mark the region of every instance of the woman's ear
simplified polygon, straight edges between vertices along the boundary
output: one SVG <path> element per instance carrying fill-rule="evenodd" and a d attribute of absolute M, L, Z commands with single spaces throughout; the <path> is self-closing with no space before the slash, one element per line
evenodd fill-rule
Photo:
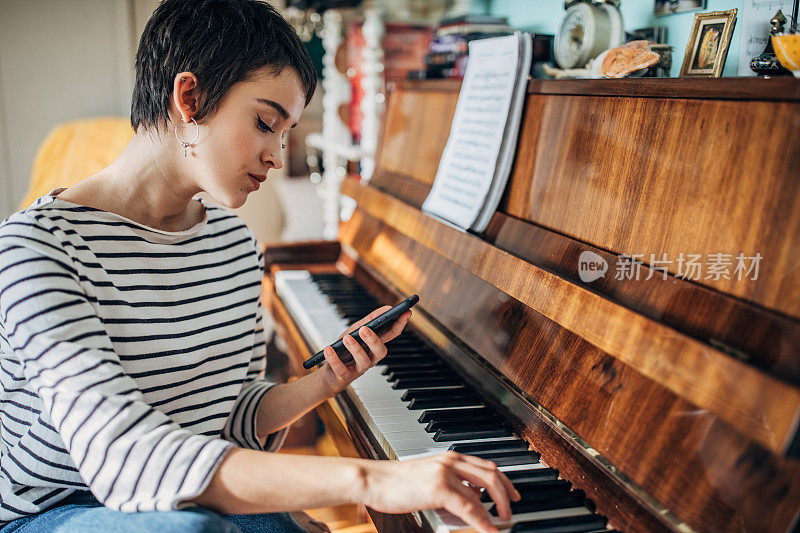
<path fill-rule="evenodd" d="M 190 72 L 184 71 L 175 76 L 173 84 L 172 102 L 181 118 L 182 121 L 188 123 L 196 114 L 199 107 L 199 95 L 197 87 L 198 80 L 194 74 Z"/>

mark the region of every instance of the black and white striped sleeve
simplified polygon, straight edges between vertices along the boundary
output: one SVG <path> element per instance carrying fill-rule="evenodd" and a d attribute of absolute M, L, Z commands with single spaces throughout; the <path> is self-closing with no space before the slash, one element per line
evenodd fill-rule
<path fill-rule="evenodd" d="M 271 324 L 267 325 L 260 300 L 259 300 L 256 317 L 253 348 L 245 382 L 223 430 L 223 437 L 243 447 L 253 449 L 265 451 L 277 451 L 285 439 L 289 427 L 284 428 L 269 435 L 262 448 L 259 437 L 256 433 L 256 415 L 260 404 L 266 392 L 276 384 L 262 379 L 266 368 L 267 342 L 266 333 L 272 333 Z M 263 254 L 254 233 L 245 226 L 256 254 L 260 274 L 263 278 L 265 270 Z"/>
<path fill-rule="evenodd" d="M 263 311 L 259 303 L 256 318 L 256 328 L 254 334 L 254 344 L 251 358 L 245 382 L 223 430 L 223 437 L 230 440 L 243 447 L 253 449 L 267 451 L 275 451 L 279 449 L 285 438 L 288 427 L 269 435 L 263 448 L 261 447 L 259 439 L 256 433 L 256 415 L 261 401 L 268 390 L 277 384 L 262 379 L 266 364 L 266 342 L 263 325 Z"/>
<path fill-rule="evenodd" d="M 84 291 L 69 257 L 54 235 L 31 219 L 31 223 L 6 224 L 0 231 L 0 305 L 0 317 L 10 345 L 24 368 L 24 375 L 42 400 L 42 414 L 57 429 L 81 477 L 94 494 L 106 507 L 126 512 L 175 509 L 183 506 L 182 502 L 201 493 L 232 444 L 226 440 L 197 434 L 182 428 L 163 413 L 147 404 L 133 379 L 124 372 L 96 310 L 91 296 Z"/>

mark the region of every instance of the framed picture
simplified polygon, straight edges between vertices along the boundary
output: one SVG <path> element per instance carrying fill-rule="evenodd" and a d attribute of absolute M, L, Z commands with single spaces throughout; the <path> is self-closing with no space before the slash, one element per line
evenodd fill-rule
<path fill-rule="evenodd" d="M 706 0 L 655 0 L 654 13 L 656 16 L 660 16 L 692 11 L 702 10 L 706 8 Z"/>
<path fill-rule="evenodd" d="M 737 8 L 726 11 L 719 11 L 696 14 L 694 18 L 693 28 L 688 42 L 680 76 L 685 77 L 721 77 L 736 20 Z"/>

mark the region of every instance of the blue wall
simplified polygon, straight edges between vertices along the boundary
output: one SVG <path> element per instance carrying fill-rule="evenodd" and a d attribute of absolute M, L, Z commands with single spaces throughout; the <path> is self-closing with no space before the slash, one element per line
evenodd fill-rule
<path fill-rule="evenodd" d="M 673 47 L 673 61 L 671 76 L 675 77 L 679 75 L 693 23 L 695 12 L 686 13 L 657 17 L 653 15 L 654 0 L 621 0 L 621 10 L 626 30 L 655 26 L 667 26 L 667 43 Z M 564 12 L 562 0 L 487 0 L 476 0 L 476 9 L 485 12 L 487 3 L 489 14 L 508 17 L 510 25 L 532 32 L 556 34 Z M 737 76 L 737 68 L 739 52 L 739 27 L 737 23 L 733 35 L 722 76 Z M 708 0 L 706 9 L 700 12 L 713 11 L 720 11 L 737 8 L 741 14 L 743 0 Z"/>

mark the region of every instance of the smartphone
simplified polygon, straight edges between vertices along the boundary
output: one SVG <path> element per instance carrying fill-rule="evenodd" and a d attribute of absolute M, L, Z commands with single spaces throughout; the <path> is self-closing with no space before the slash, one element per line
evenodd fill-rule
<path fill-rule="evenodd" d="M 397 318 L 416 304 L 419 300 L 419 296 L 415 294 L 407 298 L 397 305 L 364 325 L 377 333 L 381 329 L 393 323 Z M 307 360 L 303 362 L 303 368 L 308 369 L 325 361 L 323 350 L 319 352 Z M 338 353 L 344 349 L 343 339 L 339 339 L 330 346 Z M 357 330 L 349 334 L 355 341 L 362 341 Z"/>

